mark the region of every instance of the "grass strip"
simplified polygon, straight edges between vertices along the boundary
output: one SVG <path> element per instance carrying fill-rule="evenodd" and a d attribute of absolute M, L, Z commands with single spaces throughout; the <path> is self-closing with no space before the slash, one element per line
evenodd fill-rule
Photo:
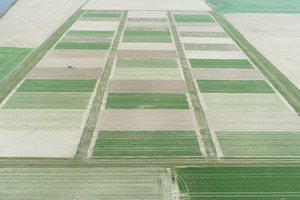
<path fill-rule="evenodd" d="M 179 38 L 179 35 L 176 28 L 172 15 L 170 11 L 167 12 L 167 13 L 170 24 L 171 29 L 174 39 L 181 64 L 185 79 L 187 88 L 190 95 L 191 100 L 193 108 L 194 108 L 196 119 L 200 128 L 200 134 L 201 134 L 203 138 L 202 139 L 205 145 L 206 152 L 208 157 L 216 157 L 216 150 L 213 143 L 208 125 L 203 108 L 202 107 L 197 93 L 197 89 L 195 84 L 193 80 L 193 77 L 188 65 L 187 60 L 185 56 L 183 47 Z"/>
<path fill-rule="evenodd" d="M 89 145 L 90 147 L 92 137 L 94 133 L 96 126 L 99 114 L 100 114 L 101 107 L 105 91 L 108 84 L 109 79 L 117 52 L 117 49 L 124 29 L 128 11 L 124 11 L 122 16 L 118 30 L 112 44 L 112 48 L 111 49 L 104 69 L 96 92 L 87 121 L 83 131 L 82 136 L 74 159 L 78 159 L 85 160 L 87 156 Z"/>
<path fill-rule="evenodd" d="M 211 12 L 212 15 L 228 34 L 252 61 L 256 66 L 265 76 L 272 84 L 276 89 L 287 101 L 294 109 L 300 116 L 300 90 L 285 76 L 266 58 L 253 46 L 249 43 L 241 33 L 237 30 L 220 14 L 216 12 Z"/>

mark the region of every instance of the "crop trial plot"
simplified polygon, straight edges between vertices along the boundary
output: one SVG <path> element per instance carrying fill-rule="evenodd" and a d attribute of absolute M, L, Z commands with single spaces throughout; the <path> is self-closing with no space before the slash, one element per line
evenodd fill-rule
<path fill-rule="evenodd" d="M 171 182 L 172 182 L 170 170 L 166 169 L 146 168 L 137 169 L 133 168 L 52 168 L 11 168 L 1 170 L 0 175 L 0 187 L 6 190 L 1 190 L 0 197 L 2 199 L 10 198 L 11 199 L 18 199 L 28 197 L 33 200 L 44 199 L 44 200 L 63 199 L 71 199 L 75 200 L 86 199 L 117 199 L 121 200 L 130 199 L 142 200 L 149 199 L 153 199 L 158 200 L 171 198 Z"/>
<path fill-rule="evenodd" d="M 192 68 L 227 68 L 246 69 L 252 69 L 254 68 L 250 62 L 248 60 L 244 59 L 203 59 L 191 59 L 189 60 Z"/>
<path fill-rule="evenodd" d="M 228 36 L 223 32 L 200 32 L 184 31 L 180 31 L 179 33 L 181 37 L 199 37 L 208 38 L 206 37 L 211 38 L 227 38 Z"/>
<path fill-rule="evenodd" d="M 100 68 L 76 68 L 76 70 L 67 70 L 63 68 L 49 68 L 43 67 L 45 68 L 37 68 L 33 69 L 27 77 L 29 79 L 57 79 L 72 80 L 76 79 L 77 80 L 89 80 L 93 79 L 94 80 L 100 78 L 101 72 L 102 74 L 102 69 Z"/>
<path fill-rule="evenodd" d="M 113 156 L 153 156 L 157 157 L 188 156 L 201 156 L 201 154 L 197 138 L 195 131 L 100 131 L 97 138 L 92 157 Z"/>
<path fill-rule="evenodd" d="M 186 50 L 190 50 L 207 51 L 239 51 L 238 47 L 236 45 L 232 44 L 203 44 L 189 43 L 185 43 L 184 45 Z"/>
<path fill-rule="evenodd" d="M 106 101 L 106 109 L 189 109 L 189 107 L 186 96 L 185 94 L 173 94 L 153 93 L 109 93 Z"/>
<path fill-rule="evenodd" d="M 299 169 L 298 167 L 219 167 L 213 167 L 211 168 L 185 168 L 175 169 L 174 172 L 176 175 L 179 186 L 181 196 L 185 196 L 192 200 L 204 199 L 215 200 L 250 200 L 254 199 L 277 200 L 285 199 L 290 200 L 296 200 L 300 198 L 299 187 L 300 182 Z"/>
<path fill-rule="evenodd" d="M 169 31 L 130 31 L 128 30 L 124 32 L 123 42 L 141 42 L 158 43 L 172 43 L 171 35 Z"/>
<path fill-rule="evenodd" d="M 32 50 L 33 49 L 28 48 L 24 48 L 6 47 L 0 47 L 0 82 L 11 72 L 21 63 Z"/>
<path fill-rule="evenodd" d="M 209 15 L 183 15 L 175 14 L 174 17 L 175 21 L 178 22 L 215 22 L 211 16 Z"/>

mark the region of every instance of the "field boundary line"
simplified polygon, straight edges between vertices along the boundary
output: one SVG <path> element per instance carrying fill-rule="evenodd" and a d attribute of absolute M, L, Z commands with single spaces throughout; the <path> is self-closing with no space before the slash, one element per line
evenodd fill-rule
<path fill-rule="evenodd" d="M 184 74 L 186 86 L 190 95 L 192 104 L 193 106 L 195 115 L 200 131 L 199 131 L 202 136 L 206 151 L 207 157 L 216 157 L 217 155 L 211 136 L 207 121 L 206 122 L 206 117 L 198 96 L 196 87 L 194 83 L 192 75 L 188 65 L 182 45 L 180 41 L 176 26 L 172 15 L 170 11 L 167 11 L 168 18 L 170 25 L 171 30 L 177 50 L 178 56 L 181 63 L 182 70 Z"/>
<path fill-rule="evenodd" d="M 236 43 L 250 59 L 255 65 L 264 75 L 272 84 L 276 89 L 286 100 L 294 109 L 300 116 L 300 90 L 283 74 L 263 55 L 250 43 L 247 40 L 239 31 L 224 18 L 221 14 L 214 11 L 209 12 L 214 18 L 221 26 L 225 31 Z"/>
<path fill-rule="evenodd" d="M 89 148 L 97 125 L 97 121 L 101 110 L 103 100 L 109 80 L 112 69 L 117 53 L 117 49 L 124 29 L 128 11 L 123 11 L 123 12 L 117 32 L 115 37 L 112 43 L 112 45 L 106 64 L 102 73 L 100 81 L 97 87 L 98 87 L 91 109 L 89 116 L 82 134 L 81 139 L 76 152 L 75 159 L 86 160 L 87 158 Z"/>

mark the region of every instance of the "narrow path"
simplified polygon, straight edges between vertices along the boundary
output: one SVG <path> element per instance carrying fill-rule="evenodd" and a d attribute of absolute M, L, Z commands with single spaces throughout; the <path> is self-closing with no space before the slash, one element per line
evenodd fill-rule
<path fill-rule="evenodd" d="M 197 89 L 193 80 L 193 78 L 186 59 L 182 45 L 180 41 L 178 33 L 172 15 L 170 11 L 168 11 L 168 17 L 170 24 L 171 30 L 173 35 L 177 50 L 178 54 L 182 67 L 186 83 L 187 88 L 190 95 L 196 118 L 197 121 L 200 128 L 200 134 L 202 135 L 205 146 L 206 152 L 208 157 L 216 157 L 217 155 L 215 147 L 211 136 L 205 114 L 202 108 L 199 98 L 197 94 Z"/>
<path fill-rule="evenodd" d="M 91 109 L 84 129 L 82 135 L 75 157 L 75 159 L 78 159 L 85 160 L 87 156 L 92 137 L 96 127 L 98 117 L 100 113 L 102 103 L 106 88 L 108 84 L 109 79 L 112 69 L 115 58 L 117 53 L 117 49 L 124 29 L 127 16 L 127 11 L 124 11 L 121 19 L 120 24 L 113 42 L 112 45 L 104 70 L 101 76 L 101 77 Z"/>

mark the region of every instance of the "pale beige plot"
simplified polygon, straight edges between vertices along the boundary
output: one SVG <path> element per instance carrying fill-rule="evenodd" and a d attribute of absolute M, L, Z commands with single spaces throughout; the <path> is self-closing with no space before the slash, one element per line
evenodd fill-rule
<path fill-rule="evenodd" d="M 120 21 L 120 18 L 114 17 L 82 17 L 77 20 L 79 21 Z"/>
<path fill-rule="evenodd" d="M 220 27 L 177 27 L 177 30 L 181 32 L 224 32 L 224 30 Z"/>
<path fill-rule="evenodd" d="M 197 11 L 172 11 L 172 14 L 175 15 L 210 15 L 210 14 L 209 12 Z"/>
<path fill-rule="evenodd" d="M 176 26 L 179 27 L 220 27 L 218 23 L 212 22 L 176 22 Z"/>
<path fill-rule="evenodd" d="M 56 49 L 52 49 L 47 53 L 45 57 L 60 58 L 107 58 L 109 54 L 109 51 L 107 50 L 70 50 Z"/>
<path fill-rule="evenodd" d="M 84 4 L 86 0 L 63 0 L 65 1 L 57 0 L 18 0 L 18 2 L 1 18 L 0 23 L 0 46 L 17 47 L 32 47 L 34 48 L 39 46 L 69 18 L 72 14 Z"/>
<path fill-rule="evenodd" d="M 169 23 L 167 22 L 127 22 L 126 25 L 126 27 L 169 27 Z"/>
<path fill-rule="evenodd" d="M 246 55 L 241 51 L 187 51 L 186 49 L 185 53 L 187 58 L 192 59 L 247 59 Z"/>
<path fill-rule="evenodd" d="M 129 11 L 127 16 L 129 17 L 127 18 L 167 18 L 167 12 L 165 11 Z"/>
<path fill-rule="evenodd" d="M 176 48 L 175 44 L 171 43 L 121 43 L 118 48 L 120 50 L 176 50 Z"/>
<path fill-rule="evenodd" d="M 156 51 L 155 50 L 119 50 L 117 54 L 117 57 L 122 58 L 177 58 L 177 51 L 175 50 Z"/>
<path fill-rule="evenodd" d="M 102 110 L 100 114 L 98 126 L 98 130 L 109 131 L 151 131 L 176 130 L 180 131 L 187 130 L 194 130 L 198 129 L 197 124 L 193 111 L 189 110 L 147 110 L 125 109 L 112 109 L 110 110 Z"/>
<path fill-rule="evenodd" d="M 108 87 L 108 92 L 111 93 L 185 93 L 187 92 L 185 84 L 183 80 L 110 80 Z"/>
<path fill-rule="evenodd" d="M 198 80 L 266 80 L 266 79 L 262 73 L 258 70 L 254 69 L 216 69 L 198 68 L 192 68 L 192 73 L 194 78 Z"/>
<path fill-rule="evenodd" d="M 70 29 L 71 30 L 79 30 L 96 31 L 115 31 L 118 29 L 119 23 L 120 22 L 104 21 L 76 21 Z"/>
<path fill-rule="evenodd" d="M 210 44 L 235 44 L 233 40 L 230 38 L 219 38 L 203 37 L 181 37 L 180 39 L 182 43 L 193 43 Z"/>
<path fill-rule="evenodd" d="M 73 69 L 61 68 L 34 68 L 27 77 L 27 79 L 82 79 L 88 79 L 86 80 L 93 79 L 99 79 L 101 74 L 102 70 L 101 68 L 77 68 Z"/>
<path fill-rule="evenodd" d="M 161 11 L 162 10 L 186 10 L 205 11 L 209 11 L 211 10 L 208 5 L 204 1 L 194 0 L 176 1 L 172 0 L 150 0 L 152 1 L 146 0 L 126 0 L 128 1 L 120 0 L 101 0 L 103 1 L 95 0 L 91 0 L 87 2 L 87 4 L 82 8 L 85 10 L 143 10 L 147 11 L 148 10 L 152 11 L 157 10 Z"/>
<path fill-rule="evenodd" d="M 207 110 L 206 113 L 209 120 L 212 126 L 215 131 L 300 131 L 300 120 L 299 116 L 295 113 L 290 111 L 240 111 L 218 110 Z"/>
<path fill-rule="evenodd" d="M 0 157 L 66 157 L 64 158 L 72 157 L 75 155 L 79 141 L 81 136 L 81 132 L 77 131 L 68 132 L 60 131 L 45 131 L 41 130 L 35 131 L 4 131 L 0 129 Z"/>

